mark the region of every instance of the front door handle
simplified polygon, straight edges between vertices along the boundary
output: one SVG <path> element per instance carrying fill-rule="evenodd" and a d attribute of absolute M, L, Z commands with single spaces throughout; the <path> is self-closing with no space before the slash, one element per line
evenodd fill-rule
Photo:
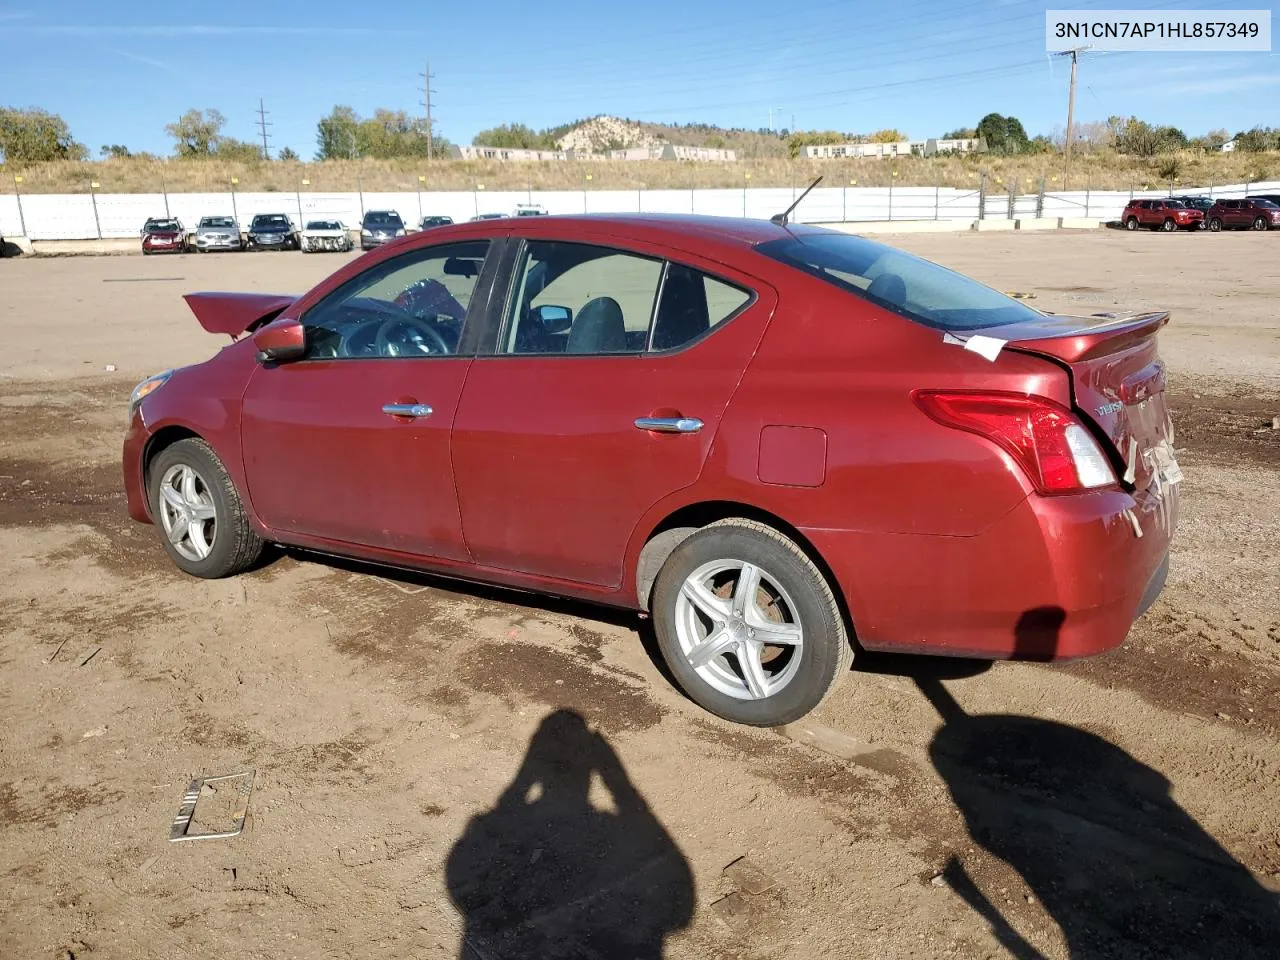
<path fill-rule="evenodd" d="M 422 418 L 428 417 L 434 412 L 429 405 L 417 403 L 391 403 L 382 406 L 382 412 L 393 417 Z"/>
<path fill-rule="evenodd" d="M 643 417 L 635 420 L 634 425 L 637 429 L 654 432 L 687 434 L 699 432 L 704 425 L 702 421 L 696 418 L 680 417 L 665 418 Z"/>

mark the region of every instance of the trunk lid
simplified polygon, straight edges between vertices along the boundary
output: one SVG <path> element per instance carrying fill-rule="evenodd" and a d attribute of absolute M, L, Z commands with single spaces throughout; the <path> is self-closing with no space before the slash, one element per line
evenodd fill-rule
<path fill-rule="evenodd" d="M 210 333 L 230 335 L 233 340 L 240 335 L 272 320 L 295 301 L 297 297 L 290 295 L 220 292 L 201 292 L 183 295 L 185 300 L 203 328 Z"/>
<path fill-rule="evenodd" d="M 1006 341 L 1005 349 L 1046 357 L 1067 369 L 1078 414 L 1110 441 L 1113 456 L 1122 464 L 1123 480 L 1138 491 L 1180 481 L 1182 475 L 1173 457 L 1173 428 L 1165 397 L 1165 368 L 1157 353 L 1157 333 L 1169 320 L 1168 312 L 1123 315 L 1102 314 L 1086 317 L 1046 315 L 1036 320 L 976 331 Z"/>

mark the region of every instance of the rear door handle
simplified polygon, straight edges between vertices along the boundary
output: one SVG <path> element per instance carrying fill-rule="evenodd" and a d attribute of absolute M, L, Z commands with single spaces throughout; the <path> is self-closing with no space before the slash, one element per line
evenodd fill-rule
<path fill-rule="evenodd" d="M 434 412 L 429 405 L 417 403 L 391 403 L 382 406 L 382 412 L 393 417 L 422 418 L 428 417 Z"/>
<path fill-rule="evenodd" d="M 687 434 L 699 432 L 704 424 L 700 419 L 683 417 L 673 418 L 664 418 L 642 417 L 635 420 L 634 425 L 637 429 L 654 432 Z"/>

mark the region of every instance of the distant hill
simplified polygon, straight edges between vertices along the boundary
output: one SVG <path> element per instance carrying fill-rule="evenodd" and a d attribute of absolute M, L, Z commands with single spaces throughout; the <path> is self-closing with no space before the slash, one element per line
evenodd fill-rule
<path fill-rule="evenodd" d="M 666 144 L 735 149 L 740 159 L 787 157 L 786 139 L 766 130 L 749 130 L 737 128 L 723 128 L 705 124 L 676 125 L 642 122 L 602 115 L 543 131 L 547 135 L 553 137 L 560 149 L 573 149 L 578 152 L 601 152 L 609 149 Z"/>

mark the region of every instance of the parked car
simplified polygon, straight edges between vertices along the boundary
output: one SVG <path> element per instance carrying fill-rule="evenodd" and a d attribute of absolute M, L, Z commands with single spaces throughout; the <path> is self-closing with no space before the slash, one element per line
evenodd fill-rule
<path fill-rule="evenodd" d="M 525 203 L 523 204 L 517 204 L 514 213 L 515 217 L 534 216 L 543 216 L 548 215 L 547 208 L 539 204 Z"/>
<path fill-rule="evenodd" d="M 398 212 L 392 210 L 366 211 L 362 221 L 361 234 L 361 250 L 370 250 L 398 237 L 404 236 L 406 232 L 405 225 Z"/>
<path fill-rule="evenodd" d="M 1179 201 L 1189 208 L 1199 210 L 1203 213 L 1207 212 L 1212 206 L 1214 202 L 1212 197 L 1201 195 L 1182 195 L 1178 196 L 1170 197 L 1171 200 Z"/>
<path fill-rule="evenodd" d="M 1137 230 L 1140 226 L 1171 232 L 1181 229 L 1199 229 L 1204 221 L 1203 211 L 1186 206 L 1180 200 L 1170 199 L 1154 199 L 1132 200 L 1125 208 L 1121 219 L 1129 231 Z"/>
<path fill-rule="evenodd" d="M 306 223 L 301 235 L 300 248 L 303 252 L 333 251 L 344 252 L 352 250 L 352 242 L 344 224 L 337 220 L 313 220 Z"/>
<path fill-rule="evenodd" d="M 1280 206 L 1270 200 L 1254 198 L 1223 200 L 1216 202 L 1206 215 L 1208 230 L 1215 231 L 1236 228 L 1264 230 L 1280 227 Z"/>
<path fill-rule="evenodd" d="M 195 245 L 198 252 L 205 252 L 216 249 L 243 250 L 244 246 L 238 222 L 235 218 L 224 216 L 202 217 L 196 226 Z"/>
<path fill-rule="evenodd" d="M 181 570 L 207 579 L 244 571 L 270 542 L 648 612 L 671 674 L 699 705 L 734 722 L 771 726 L 804 716 L 844 677 L 856 649 L 1048 660 L 1090 655 L 1117 646 L 1164 585 L 1180 481 L 1156 340 L 1168 313 L 1074 317 L 1046 314 L 944 268 L 864 238 L 811 227 L 735 218 L 624 216 L 530 218 L 450 226 L 400 239 L 342 269 L 301 297 L 200 292 L 185 297 L 202 327 L 235 340 L 205 362 L 159 374 L 134 389 L 122 458 L 129 513 L 158 525 L 161 543 Z"/>
<path fill-rule="evenodd" d="M 1280 194 L 1269 194 L 1265 195 L 1250 195 L 1245 199 L 1254 200 L 1264 200 L 1275 204 L 1280 205 Z"/>
<path fill-rule="evenodd" d="M 491 212 L 489 213 L 479 214 L 470 218 L 471 222 L 500 219 L 506 218 L 506 214 Z"/>
<path fill-rule="evenodd" d="M 248 246 L 250 250 L 270 249 L 281 250 L 298 247 L 298 240 L 293 223 L 287 215 L 279 213 L 256 214 L 251 221 L 248 232 Z"/>
<path fill-rule="evenodd" d="M 453 225 L 454 221 L 451 217 L 440 215 L 424 216 L 420 223 L 420 230 L 426 230 L 441 226 Z"/>
<path fill-rule="evenodd" d="M 186 230 L 177 218 L 164 217 L 166 218 L 150 218 L 145 222 L 141 232 L 141 245 L 143 254 L 150 254 L 158 252 L 173 252 L 180 253 L 186 251 Z"/>

